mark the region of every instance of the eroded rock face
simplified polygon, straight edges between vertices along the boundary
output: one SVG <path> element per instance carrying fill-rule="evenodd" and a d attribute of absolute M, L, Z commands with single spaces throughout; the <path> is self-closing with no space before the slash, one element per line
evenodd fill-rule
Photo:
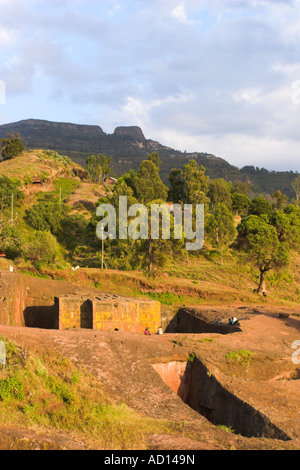
<path fill-rule="evenodd" d="M 152 364 L 153 368 L 160 376 L 165 383 L 188 405 L 215 425 L 221 425 L 229 427 L 238 434 L 248 437 L 265 437 L 279 439 L 286 441 L 292 438 L 266 415 L 247 402 L 242 400 L 230 391 L 220 382 L 214 376 L 196 356 L 193 362 L 183 362 L 173 361 L 162 363 Z"/>
<path fill-rule="evenodd" d="M 172 362 L 153 364 L 154 370 L 158 373 L 164 382 L 186 403 L 187 401 L 190 389 L 191 371 L 191 363 L 175 361 L 170 361 Z"/>
<path fill-rule="evenodd" d="M 25 309 L 27 293 L 26 284 L 23 282 L 22 275 L 8 272 L 2 272 L 0 275 L 0 324 L 19 326 L 24 326 L 23 310 Z"/>
<path fill-rule="evenodd" d="M 115 129 L 114 134 L 116 136 L 125 136 L 130 137 L 135 140 L 142 141 L 146 140 L 141 128 L 140 128 L 136 126 L 130 126 L 124 127 L 126 126 L 120 126 Z"/>

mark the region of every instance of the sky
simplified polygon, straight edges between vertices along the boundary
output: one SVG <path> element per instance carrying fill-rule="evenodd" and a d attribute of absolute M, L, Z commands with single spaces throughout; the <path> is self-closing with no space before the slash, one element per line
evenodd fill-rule
<path fill-rule="evenodd" d="M 0 0 L 0 125 L 31 118 L 73 123 L 98 125 L 109 135 L 118 126 L 140 126 L 146 138 L 182 151 L 211 153 L 240 168 L 246 165 L 252 165 L 272 170 L 300 170 L 300 0 Z"/>

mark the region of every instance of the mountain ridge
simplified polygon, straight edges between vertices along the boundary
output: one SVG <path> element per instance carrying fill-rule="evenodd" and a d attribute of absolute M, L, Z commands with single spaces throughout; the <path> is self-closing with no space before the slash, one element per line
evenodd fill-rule
<path fill-rule="evenodd" d="M 114 175 L 118 177 L 131 169 L 137 170 L 142 160 L 154 151 L 158 152 L 163 163 L 161 169 L 161 178 L 166 184 L 172 168 L 182 168 L 190 159 L 194 159 L 206 168 L 206 173 L 211 179 L 220 178 L 233 182 L 242 181 L 250 183 L 252 194 L 270 194 L 279 189 L 292 199 L 293 195 L 291 184 L 298 173 L 291 171 L 281 172 L 262 169 L 249 165 L 240 169 L 222 158 L 206 152 L 183 152 L 161 144 L 157 141 L 146 138 L 141 128 L 137 126 L 117 126 L 112 134 L 108 134 L 98 125 L 77 124 L 29 118 L 17 122 L 0 125 L 0 138 L 5 138 L 10 133 L 19 133 L 27 148 L 41 148 L 53 150 L 63 155 L 69 156 L 73 161 L 85 167 L 87 156 L 102 153 L 112 158 L 112 164 Z"/>

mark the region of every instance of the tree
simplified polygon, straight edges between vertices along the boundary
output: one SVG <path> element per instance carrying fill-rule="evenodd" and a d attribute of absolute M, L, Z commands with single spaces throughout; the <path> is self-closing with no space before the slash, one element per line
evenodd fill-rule
<path fill-rule="evenodd" d="M 152 153 L 148 155 L 148 160 L 152 161 L 157 167 L 159 170 L 162 164 L 162 162 L 160 158 L 158 153 L 156 152 L 152 152 Z"/>
<path fill-rule="evenodd" d="M 249 214 L 258 216 L 265 215 L 268 217 L 270 217 L 272 213 L 272 207 L 269 201 L 265 199 L 265 198 L 261 196 L 258 196 L 252 200 L 249 209 Z"/>
<path fill-rule="evenodd" d="M 200 168 L 195 160 L 190 160 L 188 164 L 185 165 L 183 170 L 184 188 L 184 202 L 188 204 L 209 204 L 209 197 L 208 199 L 207 194 L 209 187 L 209 177 L 204 174 L 206 170 L 202 165 Z"/>
<path fill-rule="evenodd" d="M 61 228 L 61 224 L 63 216 L 63 208 L 55 201 L 45 199 L 47 200 L 42 200 L 33 205 L 27 212 L 27 221 L 31 227 L 38 231 L 48 231 L 56 235 L 60 232 Z"/>
<path fill-rule="evenodd" d="M 0 148 L 1 154 L 3 159 L 6 160 L 10 159 L 18 155 L 23 151 L 25 147 L 19 135 L 20 134 L 13 134 L 8 138 L 4 138 L 0 139 Z"/>
<path fill-rule="evenodd" d="M 300 202 L 300 175 L 298 175 L 292 183 L 292 187 L 295 193 L 296 197 L 296 202 L 299 206 Z"/>
<path fill-rule="evenodd" d="M 184 199 L 184 180 L 183 176 L 182 171 L 181 169 L 172 169 L 169 175 L 169 179 L 170 187 L 168 196 L 169 200 L 173 202 L 174 203 L 181 203 Z"/>
<path fill-rule="evenodd" d="M 144 266 L 146 266 L 151 273 L 154 267 L 164 267 L 169 257 L 181 254 L 184 248 L 184 235 L 182 231 L 181 235 L 181 239 L 175 239 L 174 228 L 174 216 L 169 211 L 162 200 L 156 200 L 151 202 L 153 203 L 148 205 L 148 211 L 151 212 L 151 218 L 148 219 L 148 239 L 141 242 L 141 250 L 144 254 L 143 261 Z M 170 221 L 168 237 L 163 232 L 163 216 L 159 208 L 163 208 L 164 214 Z M 153 218 L 157 218 L 158 223 L 159 225 L 158 230 L 153 227 Z"/>
<path fill-rule="evenodd" d="M 226 182 L 223 178 L 218 178 L 211 181 L 210 180 L 209 187 L 208 196 L 210 200 L 210 204 L 212 209 L 217 205 L 221 203 L 223 203 L 230 207 L 232 202 L 231 199 L 231 188 L 230 184 Z"/>
<path fill-rule="evenodd" d="M 111 199 L 115 207 L 118 207 L 118 198 L 122 195 L 126 195 L 128 199 L 128 205 L 139 203 L 145 204 L 150 211 L 151 204 L 157 203 L 162 204 L 166 201 L 168 193 L 168 189 L 160 179 L 159 170 L 161 163 L 158 154 L 155 152 L 148 156 L 148 159 L 143 161 L 140 165 L 139 169 L 136 173 L 133 171 L 126 175 L 120 183 L 118 182 L 113 191 L 113 195 Z M 152 240 L 151 235 L 151 225 L 148 218 L 148 236 L 147 240 L 137 240 L 132 245 L 132 240 L 128 240 L 127 244 L 131 247 L 130 252 L 134 250 L 137 259 L 139 259 L 142 267 L 146 266 L 151 272 L 155 265 L 162 267 L 166 259 L 167 254 L 171 249 L 169 241 L 163 240 L 160 236 L 159 240 Z M 129 186 L 125 183 L 129 183 Z"/>
<path fill-rule="evenodd" d="M 117 180 L 116 185 L 113 187 L 116 188 L 119 184 L 124 183 L 125 183 L 126 186 L 129 187 L 135 192 L 135 184 L 137 176 L 137 172 L 134 170 L 132 169 L 130 170 Z"/>
<path fill-rule="evenodd" d="M 288 243 L 289 247 L 294 249 L 299 250 L 300 234 L 300 208 L 297 206 L 291 204 L 286 206 L 283 211 L 275 211 L 272 215 L 270 222 L 275 228 L 277 232 L 278 241 Z"/>
<path fill-rule="evenodd" d="M 135 198 L 133 189 L 129 186 L 123 181 L 118 180 L 116 184 L 113 189 L 112 194 L 108 199 L 106 200 L 111 202 L 114 207 L 115 207 L 117 215 L 119 214 L 119 197 L 123 196 L 127 196 L 127 200 L 128 206 L 138 203 L 137 199 Z"/>
<path fill-rule="evenodd" d="M 237 228 L 238 232 L 238 236 L 236 242 L 236 247 L 240 250 L 245 252 L 248 258 L 252 262 L 258 267 L 260 274 L 259 286 L 255 292 L 266 295 L 265 280 L 266 273 L 273 269 L 278 269 L 289 264 L 291 249 L 296 245 L 299 238 L 299 215 L 291 208 L 283 213 L 277 212 L 268 219 L 264 216 L 251 215 L 241 221 Z"/>
<path fill-rule="evenodd" d="M 282 194 L 280 190 L 278 190 L 272 194 L 272 198 L 274 202 L 275 203 L 273 205 L 274 209 L 281 210 L 286 206 L 288 199 L 288 198 L 286 195 Z"/>
<path fill-rule="evenodd" d="M 21 184 L 19 180 L 12 180 L 5 176 L 0 176 L 0 209 L 3 211 L 6 207 L 11 206 L 12 197 L 13 195 L 13 201 L 18 204 L 22 202 L 24 198 L 24 194 L 19 188 Z"/>
<path fill-rule="evenodd" d="M 140 203 L 146 204 L 156 199 L 166 201 L 168 193 L 168 189 L 163 183 L 160 178 L 159 169 L 154 162 L 148 159 L 149 160 L 145 160 L 141 163 L 134 182 L 135 196 Z"/>
<path fill-rule="evenodd" d="M 116 231 L 117 239 L 112 239 L 106 242 L 105 252 L 111 268 L 124 269 L 147 269 L 151 272 L 156 267 L 162 267 L 169 256 L 181 253 L 184 241 L 183 233 L 180 240 L 175 239 L 173 217 L 168 208 L 164 203 L 167 193 L 167 189 L 160 180 L 157 166 L 149 159 L 141 163 L 139 171 L 119 179 L 110 194 L 98 201 L 97 206 L 104 204 L 111 204 L 116 212 Z M 127 227 L 125 240 L 118 236 L 120 232 L 119 219 L 120 213 L 119 196 L 126 196 L 128 208 L 135 204 L 142 203 L 147 207 L 147 217 L 142 220 L 135 215 L 126 213 Z M 90 240 L 95 248 L 100 245 L 96 237 L 96 226 L 100 223 L 95 212 L 89 225 Z M 170 220 L 170 239 L 163 237 L 161 207 L 165 210 L 165 214 Z M 132 237 L 129 232 L 130 228 L 137 231 L 137 238 Z M 159 226 L 152 225 L 153 219 L 150 214 L 155 216 L 155 222 L 159 221 Z M 164 199 L 155 199 L 155 194 L 163 194 Z M 135 189 L 127 185 L 125 181 L 129 181 Z M 110 219 L 105 215 L 106 221 Z M 141 236 L 142 231 L 146 236 Z"/>
<path fill-rule="evenodd" d="M 224 248 L 228 247 L 230 243 L 235 239 L 236 233 L 234 221 L 234 217 L 232 213 L 225 203 L 219 203 L 215 208 L 213 212 L 209 217 L 207 221 L 206 227 L 206 231 L 207 235 L 213 246 L 219 248 L 221 255 L 221 265 L 223 265 L 223 252 Z"/>
<path fill-rule="evenodd" d="M 19 189 L 20 183 L 18 180 L 12 180 L 2 175 L 0 178 L 0 251 L 5 252 L 8 258 L 15 258 L 22 252 L 22 240 L 21 233 L 16 224 L 18 217 L 14 210 L 15 206 L 19 206 L 22 202 L 24 198 L 24 193 Z"/>
<path fill-rule="evenodd" d="M 2 211 L 0 218 L 0 251 L 5 253 L 8 258 L 13 259 L 17 257 L 21 254 L 22 250 L 22 235 L 19 229 L 14 225 L 12 225 L 10 218 L 5 218 Z"/>
<path fill-rule="evenodd" d="M 90 176 L 91 181 L 95 182 L 99 182 L 103 181 L 108 177 L 111 172 L 110 164 L 112 160 L 112 159 L 107 157 L 102 154 L 98 154 L 100 155 L 92 155 L 86 159 L 87 166 L 87 170 Z"/>
<path fill-rule="evenodd" d="M 234 192 L 241 194 L 242 194 L 248 197 L 249 195 L 250 190 L 250 186 L 247 182 L 237 181 L 234 186 Z"/>
<path fill-rule="evenodd" d="M 105 250 L 104 257 L 106 266 L 108 265 L 111 269 L 126 270 L 140 268 L 140 257 L 138 253 L 138 241 L 133 240 L 129 237 L 122 239 L 118 237 L 119 231 L 119 218 L 120 214 L 119 199 L 120 196 L 126 196 L 128 207 L 138 202 L 134 195 L 134 190 L 126 184 L 124 177 L 120 177 L 114 186 L 111 193 L 104 197 L 100 198 L 96 205 L 96 209 L 93 213 L 86 230 L 86 240 L 90 247 L 96 250 L 99 250 L 101 243 L 96 233 L 96 229 L 100 221 L 97 215 L 97 211 L 98 207 L 104 204 L 109 204 L 113 206 L 116 212 L 116 232 L 117 238 L 108 240 L 105 241 Z M 130 221 L 130 217 L 128 217 L 127 226 Z"/>
<path fill-rule="evenodd" d="M 51 267 L 56 265 L 58 261 L 62 259 L 61 249 L 55 237 L 50 232 L 46 231 L 36 231 L 32 236 L 29 242 L 25 248 L 25 258 L 33 263 L 34 266 L 38 269 L 45 267 Z"/>
<path fill-rule="evenodd" d="M 14 259 L 21 255 L 23 250 L 23 244 L 22 233 L 20 229 L 16 225 L 12 225 L 10 220 L 4 221 L 3 218 L 0 222 L 0 251 L 5 253 L 8 259 Z"/>
<path fill-rule="evenodd" d="M 206 170 L 202 165 L 200 168 L 195 160 L 190 160 L 184 167 L 183 169 L 172 169 L 169 175 L 170 186 L 169 195 L 172 201 L 176 203 L 180 202 L 184 204 L 208 204 L 211 200 L 206 196 L 209 188 L 209 177 L 204 174 Z"/>
<path fill-rule="evenodd" d="M 235 192 L 231 194 L 232 204 L 232 209 L 234 213 L 242 217 L 244 217 L 248 215 L 249 208 L 251 204 L 251 200 L 245 195 L 240 193 Z"/>

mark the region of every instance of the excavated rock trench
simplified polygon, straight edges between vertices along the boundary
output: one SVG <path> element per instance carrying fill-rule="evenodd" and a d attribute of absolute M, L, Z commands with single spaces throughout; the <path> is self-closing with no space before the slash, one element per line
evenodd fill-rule
<path fill-rule="evenodd" d="M 215 425 L 222 425 L 232 429 L 234 433 L 247 437 L 262 437 L 278 439 L 286 441 L 291 439 L 286 433 L 270 421 L 270 419 L 259 411 L 230 392 L 212 375 L 197 356 L 191 362 L 181 362 L 175 361 L 167 363 L 161 363 L 153 364 L 153 367 L 167 385 L 189 406 L 207 419 Z"/>
<path fill-rule="evenodd" d="M 275 424 L 271 422 L 270 418 L 257 409 L 228 390 L 207 368 L 201 358 L 194 356 L 187 362 L 179 362 L 175 360 L 170 362 L 151 364 L 155 370 L 166 384 L 189 406 L 210 421 L 214 425 L 224 425 L 235 433 L 247 437 L 263 437 L 288 441 L 292 438 Z M 233 334 L 243 330 L 239 327 L 235 328 L 229 327 L 226 320 L 210 321 L 202 314 L 200 315 L 192 309 L 183 308 L 177 313 L 175 331 L 179 333 L 217 333 L 223 335 Z M 280 379 L 293 380 L 300 378 L 299 369 L 273 378 L 273 382 Z"/>

